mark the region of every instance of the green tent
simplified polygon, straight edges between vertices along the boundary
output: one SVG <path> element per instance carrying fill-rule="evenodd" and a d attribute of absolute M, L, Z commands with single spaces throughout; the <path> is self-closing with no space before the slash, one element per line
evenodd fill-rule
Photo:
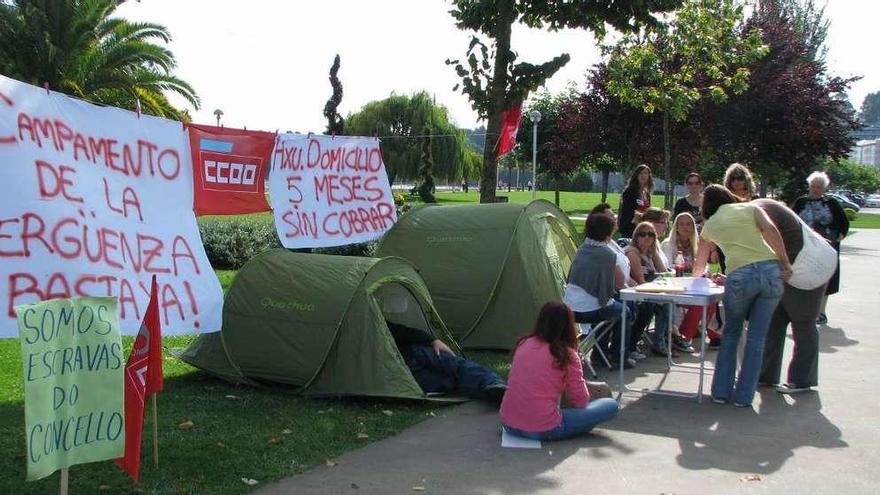
<path fill-rule="evenodd" d="M 519 336 L 529 332 L 540 308 L 546 301 L 562 299 L 566 277 L 578 245 L 576 230 L 567 216 L 552 203 L 538 199 L 528 204 L 479 204 L 417 207 L 401 217 L 385 236 L 378 249 L 378 256 L 398 256 L 413 262 L 426 282 L 438 311 L 449 329 L 463 348 L 511 349 Z"/>
<path fill-rule="evenodd" d="M 407 261 L 392 257 L 380 259 L 296 253 L 277 248 L 258 255 L 239 270 L 225 298 L 222 331 L 202 335 L 178 356 L 194 366 L 234 382 L 263 381 L 294 385 L 303 395 L 354 395 L 411 398 L 425 398 L 424 394 L 407 367 L 386 325 L 386 320 L 429 331 L 458 351 L 458 346 L 450 336 L 433 305 L 424 281 Z"/>

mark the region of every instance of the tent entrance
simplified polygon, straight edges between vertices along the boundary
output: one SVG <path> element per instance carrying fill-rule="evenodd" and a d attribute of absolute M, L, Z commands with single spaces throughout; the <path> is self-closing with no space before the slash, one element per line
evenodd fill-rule
<path fill-rule="evenodd" d="M 372 294 L 385 320 L 397 324 L 426 331 L 432 335 L 436 334 L 426 318 L 426 313 L 418 299 L 405 285 L 399 282 L 387 282 L 380 285 Z"/>

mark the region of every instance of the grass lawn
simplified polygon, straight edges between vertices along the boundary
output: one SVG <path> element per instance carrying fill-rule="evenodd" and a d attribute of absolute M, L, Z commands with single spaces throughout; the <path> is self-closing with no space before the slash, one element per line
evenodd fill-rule
<path fill-rule="evenodd" d="M 871 214 L 861 213 L 857 215 L 855 220 L 850 223 L 850 227 L 858 229 L 860 228 L 865 229 L 880 229 L 880 214 Z"/>
<path fill-rule="evenodd" d="M 571 192 L 562 191 L 560 195 L 560 208 L 569 215 L 585 216 L 595 205 L 601 202 L 601 193 Z M 478 191 L 462 192 L 444 192 L 436 193 L 437 202 L 449 204 L 462 203 L 479 203 L 479 195 Z M 500 190 L 496 194 L 500 196 L 508 196 L 510 202 L 519 203 L 527 203 L 531 201 L 531 191 L 512 191 Z M 608 193 L 607 202 L 617 211 L 620 199 L 620 193 Z M 555 193 L 551 191 L 538 191 L 537 197 L 555 203 Z M 653 195 L 652 200 L 652 205 L 663 205 L 663 195 Z"/>

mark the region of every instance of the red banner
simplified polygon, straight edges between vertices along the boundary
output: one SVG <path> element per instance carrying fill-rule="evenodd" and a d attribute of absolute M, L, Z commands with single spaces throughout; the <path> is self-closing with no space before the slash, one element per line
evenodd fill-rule
<path fill-rule="evenodd" d="M 502 114 L 502 121 L 498 143 L 496 149 L 496 156 L 499 158 L 513 149 L 516 143 L 516 138 L 521 119 L 521 102 L 517 102 L 512 108 L 505 110 Z"/>
<path fill-rule="evenodd" d="M 163 390 L 161 338 L 161 325 L 159 316 L 156 278 L 154 274 L 152 279 L 151 298 L 139 333 L 136 338 L 125 369 L 124 378 L 125 428 L 125 456 L 114 461 L 136 482 L 139 478 L 139 471 L 141 444 L 145 399 L 147 395 Z"/>
<path fill-rule="evenodd" d="M 194 210 L 197 215 L 221 215 L 254 213 L 268 211 L 270 208 L 266 200 L 264 182 L 275 140 L 275 134 L 266 132 L 241 130 L 203 125 L 187 124 L 193 164 L 194 184 Z"/>

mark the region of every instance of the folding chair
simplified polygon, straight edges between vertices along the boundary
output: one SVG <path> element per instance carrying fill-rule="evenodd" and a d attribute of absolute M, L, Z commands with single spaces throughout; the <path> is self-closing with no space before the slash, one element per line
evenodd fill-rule
<path fill-rule="evenodd" d="M 602 348 L 595 346 L 607 333 L 611 331 L 618 318 L 602 321 L 594 326 L 588 323 L 577 323 L 580 332 L 578 340 L 578 353 L 582 362 L 590 371 L 593 378 L 598 376 L 590 360 L 590 351 L 598 352 L 600 357 L 610 371 L 614 369 L 612 365 Z"/>

